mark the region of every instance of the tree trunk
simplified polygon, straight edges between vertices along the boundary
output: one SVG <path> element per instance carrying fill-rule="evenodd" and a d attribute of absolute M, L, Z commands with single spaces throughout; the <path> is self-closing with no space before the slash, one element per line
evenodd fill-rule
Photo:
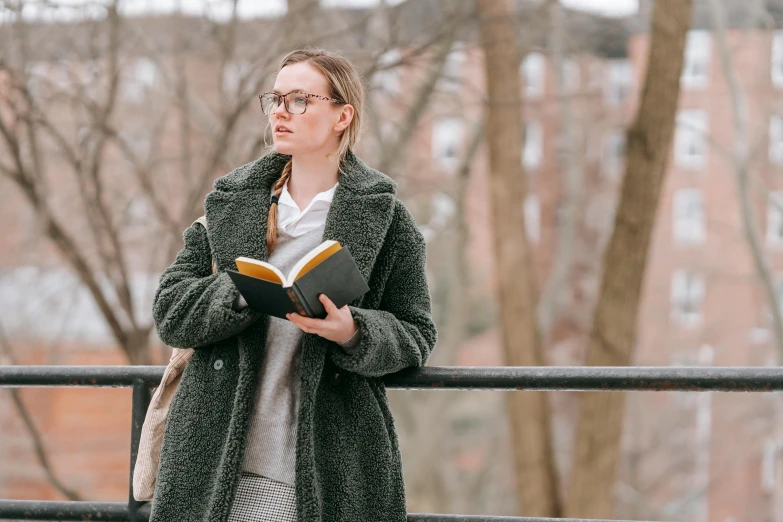
<path fill-rule="evenodd" d="M 507 365 L 516 366 L 538 366 L 543 364 L 536 321 L 536 299 L 533 283 L 532 264 L 524 220 L 525 181 L 520 160 L 522 143 L 522 107 L 520 97 L 519 56 L 516 38 L 516 19 L 508 0 L 479 0 L 477 4 L 482 44 L 484 52 L 488 99 L 487 118 L 487 137 L 489 149 L 491 199 L 496 269 L 502 336 Z M 538 392 L 519 392 L 508 394 L 507 400 L 520 508 L 529 516 L 555 517 L 559 514 L 556 473 L 552 444 L 550 414 L 546 394 Z"/>
<path fill-rule="evenodd" d="M 587 364 L 591 366 L 627 366 L 631 361 L 636 332 L 637 317 L 649 246 L 657 211 L 659 196 L 667 168 L 680 89 L 680 81 L 686 37 L 692 18 L 692 0 L 659 0 L 655 3 L 652 17 L 648 69 L 636 119 L 628 132 L 627 164 L 614 224 L 614 230 L 605 254 L 603 275 L 588 349 Z M 613 393 L 589 393 L 583 398 L 581 415 L 577 428 L 574 457 L 566 507 L 566 517 L 609 518 L 612 512 L 612 502 L 619 458 L 625 394 Z"/>

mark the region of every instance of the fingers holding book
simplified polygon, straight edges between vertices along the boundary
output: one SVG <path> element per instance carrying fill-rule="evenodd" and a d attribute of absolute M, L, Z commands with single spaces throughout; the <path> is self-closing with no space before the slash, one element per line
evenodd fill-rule
<path fill-rule="evenodd" d="M 327 316 L 323 319 L 305 317 L 295 313 L 290 313 L 286 314 L 286 318 L 296 325 L 302 330 L 307 333 L 313 333 L 334 342 L 341 343 L 352 337 L 358 327 L 347 304 L 339 309 L 324 293 L 317 296 L 327 312 Z"/>

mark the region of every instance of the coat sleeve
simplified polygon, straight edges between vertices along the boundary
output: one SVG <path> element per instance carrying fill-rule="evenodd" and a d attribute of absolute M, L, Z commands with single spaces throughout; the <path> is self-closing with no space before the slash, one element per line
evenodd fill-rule
<path fill-rule="evenodd" d="M 437 340 L 437 331 L 432 318 L 431 302 L 426 275 L 426 252 L 424 239 L 411 216 L 397 234 L 391 251 L 394 257 L 378 310 L 349 306 L 360 332 L 358 343 L 350 351 L 338 348 L 331 352 L 332 361 L 340 368 L 368 377 L 377 377 L 396 372 L 410 366 L 424 366 Z"/>
<path fill-rule="evenodd" d="M 211 254 L 206 231 L 201 225 L 194 224 L 183 232 L 184 246 L 177 255 L 174 262 L 162 273 L 153 301 L 153 316 L 158 335 L 165 344 L 174 347 L 202 348 L 239 333 L 261 315 L 249 308 L 239 309 L 237 303 L 240 294 L 226 272 L 211 273 Z"/>

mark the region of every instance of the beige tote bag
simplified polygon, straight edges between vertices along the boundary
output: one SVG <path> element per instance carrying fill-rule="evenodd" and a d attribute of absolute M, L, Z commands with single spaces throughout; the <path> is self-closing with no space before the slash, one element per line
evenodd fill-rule
<path fill-rule="evenodd" d="M 133 474 L 133 496 L 138 501 L 147 501 L 152 500 L 168 410 L 184 369 L 194 352 L 192 348 L 174 348 L 171 358 L 166 367 L 160 384 L 152 396 L 142 427 L 138 451 Z M 200 223 L 206 228 L 206 218 L 203 216 L 194 221 Z M 216 273 L 216 266 L 213 258 L 212 265 L 212 272 Z"/>

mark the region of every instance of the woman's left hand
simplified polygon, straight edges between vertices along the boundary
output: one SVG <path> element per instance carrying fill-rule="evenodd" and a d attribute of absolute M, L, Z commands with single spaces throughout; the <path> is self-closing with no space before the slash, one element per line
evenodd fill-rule
<path fill-rule="evenodd" d="M 306 333 L 313 333 L 332 341 L 339 343 L 346 341 L 359 329 L 347 304 L 339 309 L 334 304 L 325 294 L 320 294 L 319 298 L 327 313 L 326 318 L 322 319 L 305 317 L 295 313 L 289 313 L 285 316 L 293 323 Z"/>

